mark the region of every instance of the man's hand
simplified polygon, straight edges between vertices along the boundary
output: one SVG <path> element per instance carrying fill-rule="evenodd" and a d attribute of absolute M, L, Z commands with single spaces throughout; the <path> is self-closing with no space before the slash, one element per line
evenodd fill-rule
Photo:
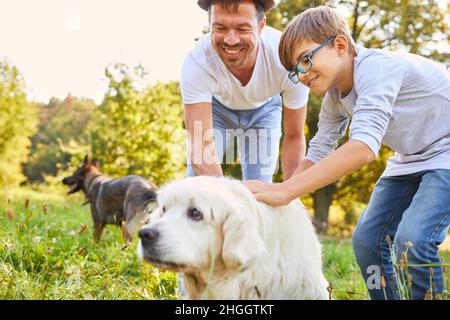
<path fill-rule="evenodd" d="M 277 184 L 273 184 L 264 182 L 257 180 L 248 180 L 243 182 L 245 186 L 252 192 L 257 200 L 265 203 L 272 206 L 281 206 L 289 204 L 293 200 L 290 196 L 286 189 L 283 185 L 283 183 Z"/>

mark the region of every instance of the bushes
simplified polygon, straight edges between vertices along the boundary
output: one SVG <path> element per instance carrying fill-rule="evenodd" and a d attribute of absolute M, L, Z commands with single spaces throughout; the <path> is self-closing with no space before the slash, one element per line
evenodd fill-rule
<path fill-rule="evenodd" d="M 124 65 L 116 64 L 106 68 L 106 75 L 109 80 L 109 88 L 103 102 L 98 108 L 94 115 L 91 130 L 92 153 L 99 159 L 105 173 L 119 176 L 129 174 L 137 174 L 149 178 L 156 183 L 160 184 L 183 175 L 185 159 L 185 134 L 183 128 L 183 116 L 178 86 L 177 82 L 165 83 L 158 83 L 141 88 L 145 73 L 140 67 L 131 69 Z"/>
<path fill-rule="evenodd" d="M 0 61 L 0 186 L 13 185 L 17 185 L 25 179 L 22 173 L 21 164 L 26 161 L 30 142 L 30 137 L 35 131 L 37 121 L 36 106 L 26 101 L 25 87 L 23 79 L 17 68 L 12 66 L 6 61 Z"/>

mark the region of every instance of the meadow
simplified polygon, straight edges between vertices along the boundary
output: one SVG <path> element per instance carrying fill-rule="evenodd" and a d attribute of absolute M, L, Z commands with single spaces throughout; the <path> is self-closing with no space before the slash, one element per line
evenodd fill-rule
<path fill-rule="evenodd" d="M 136 255 L 136 241 L 131 245 L 127 246 L 121 237 L 119 227 L 107 226 L 102 240 L 97 244 L 92 237 L 92 225 L 89 207 L 82 205 L 84 199 L 79 195 L 68 197 L 59 189 L 44 189 L 39 191 L 23 188 L 1 190 L 0 197 L 0 299 L 106 299 L 176 299 L 180 298 L 177 288 L 177 278 L 175 273 L 160 271 L 141 261 Z M 368 294 L 352 251 L 350 240 L 323 237 L 324 269 L 327 279 L 333 284 L 333 299 L 368 299 Z M 442 252 L 442 258 L 447 264 L 450 260 L 450 252 Z"/>

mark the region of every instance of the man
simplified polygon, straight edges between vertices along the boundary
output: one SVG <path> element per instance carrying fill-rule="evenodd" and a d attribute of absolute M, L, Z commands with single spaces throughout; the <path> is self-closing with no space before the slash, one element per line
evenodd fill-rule
<path fill-rule="evenodd" d="M 266 22 L 265 13 L 275 6 L 274 0 L 199 0 L 198 5 L 208 13 L 211 31 L 198 41 L 183 63 L 180 84 L 184 107 L 185 121 L 189 136 L 188 147 L 188 175 L 212 175 L 219 176 L 223 174 L 220 163 L 227 150 L 234 150 L 234 136 L 238 141 L 238 148 L 244 180 L 253 179 L 271 182 L 278 160 L 279 141 L 281 136 L 282 103 L 284 105 L 284 140 L 282 150 L 281 165 L 284 179 L 288 179 L 303 159 L 305 154 L 304 126 L 306 115 L 306 104 L 309 90 L 304 86 L 295 86 L 288 78 L 288 73 L 281 64 L 278 55 L 278 48 L 281 32 L 265 26 Z"/>

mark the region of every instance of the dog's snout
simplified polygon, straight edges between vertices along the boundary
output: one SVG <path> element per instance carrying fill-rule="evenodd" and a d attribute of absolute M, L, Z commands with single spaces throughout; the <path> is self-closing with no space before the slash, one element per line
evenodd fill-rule
<path fill-rule="evenodd" d="M 143 228 L 145 229 L 141 229 L 138 234 L 141 239 L 141 240 L 152 241 L 153 241 L 158 238 L 159 234 L 159 231 L 155 228 Z"/>

